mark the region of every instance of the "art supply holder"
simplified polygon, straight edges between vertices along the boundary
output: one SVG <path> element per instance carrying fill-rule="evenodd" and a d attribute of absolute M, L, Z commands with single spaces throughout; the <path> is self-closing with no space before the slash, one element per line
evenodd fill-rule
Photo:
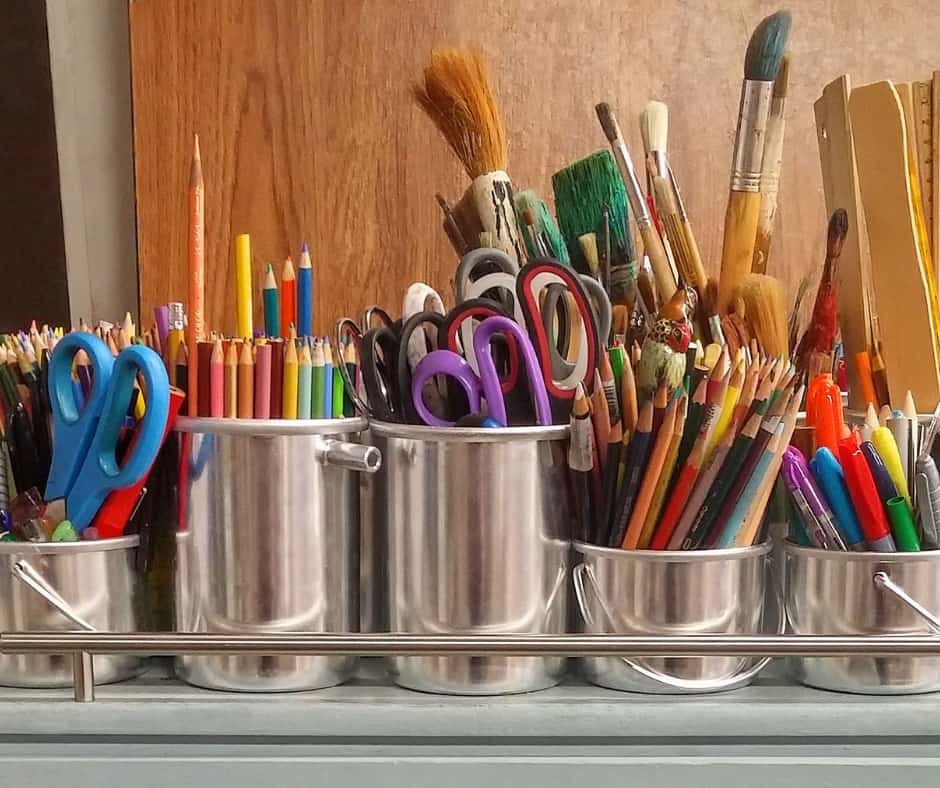
<path fill-rule="evenodd" d="M 0 542 L 0 630 L 49 633 L 79 629 L 117 633 L 130 633 L 147 628 L 143 577 L 135 566 L 139 537 L 135 535 L 100 541 L 72 542 Z M 26 655 L 4 652 L 0 656 L 0 685 L 19 687 L 68 687 L 73 685 L 74 661 L 88 663 L 88 655 L 55 652 Z M 93 677 L 99 685 L 131 678 L 141 670 L 142 660 L 138 656 L 102 654 L 94 656 Z"/>
<path fill-rule="evenodd" d="M 359 472 L 374 473 L 382 462 L 377 449 L 354 442 L 367 425 L 364 419 L 322 420 L 241 420 L 181 417 L 175 426 L 180 438 L 179 522 L 176 570 L 176 631 L 188 633 L 247 634 L 356 632 L 359 624 Z M 269 692 L 313 689 L 340 684 L 353 674 L 356 659 L 348 656 L 191 654 L 177 657 L 176 670 L 181 679 L 196 685 L 221 690 Z"/>
<path fill-rule="evenodd" d="M 488 429 L 427 427 L 371 422 L 370 439 L 383 454 L 383 468 L 372 478 L 371 531 L 375 555 L 386 556 L 386 574 L 372 579 L 384 592 L 385 625 L 391 632 L 418 635 L 560 635 L 568 632 L 570 529 L 573 520 L 567 475 L 567 426 Z M 565 659 L 561 656 L 396 655 L 389 659 L 389 670 L 398 685 L 428 692 L 468 695 L 508 694 L 542 689 L 555 685 L 564 675 Z"/>
<path fill-rule="evenodd" d="M 790 630 L 799 635 L 911 636 L 940 634 L 940 551 L 897 553 L 856 552 L 832 552 L 788 543 L 784 546 L 786 609 Z M 862 654 L 829 659 L 805 656 L 792 659 L 790 664 L 795 678 L 807 685 L 835 691 L 865 694 L 914 694 L 940 691 L 940 657 L 872 656 Z"/>
<path fill-rule="evenodd" d="M 720 550 L 682 551 L 625 550 L 574 543 L 582 561 L 573 570 L 574 589 L 585 633 L 625 636 L 687 636 L 691 639 L 708 634 L 759 635 L 765 628 L 765 588 L 770 566 L 771 544 Z M 733 656 L 705 657 L 658 657 L 640 660 L 616 657 L 587 657 L 584 662 L 587 679 L 594 684 L 622 691 L 662 694 L 697 694 L 732 690 L 749 684 L 770 660 Z"/>

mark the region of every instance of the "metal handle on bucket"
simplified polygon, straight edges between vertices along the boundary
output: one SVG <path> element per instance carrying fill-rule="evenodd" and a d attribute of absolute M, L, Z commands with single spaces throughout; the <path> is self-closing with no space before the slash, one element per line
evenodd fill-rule
<path fill-rule="evenodd" d="M 96 631 L 94 627 L 75 612 L 54 587 L 49 584 L 25 559 L 19 559 L 12 565 L 11 572 L 14 577 L 22 582 L 41 597 L 65 617 L 84 630 L 92 632 Z"/>
<path fill-rule="evenodd" d="M 380 469 L 382 461 L 381 452 L 377 447 L 328 439 L 325 443 L 325 449 L 323 455 L 323 462 L 327 464 L 353 471 L 368 473 L 375 473 Z"/>
<path fill-rule="evenodd" d="M 891 594 L 926 621 L 930 629 L 935 632 L 940 633 L 940 618 L 907 593 L 901 586 L 894 581 L 882 570 L 874 574 L 872 578 L 874 585 L 880 589 Z"/>
<path fill-rule="evenodd" d="M 770 657 L 763 658 L 747 670 L 721 680 L 701 680 L 681 679 L 665 674 L 641 664 L 627 657 L 618 657 L 622 662 L 644 677 L 672 688 L 691 692 L 713 692 L 732 688 L 751 680 L 771 661 Z M 593 592 L 603 610 L 609 630 L 616 631 L 610 609 L 600 593 L 592 568 L 583 562 L 574 567 L 572 575 L 575 593 L 579 608 L 586 623 L 590 626 L 594 626 L 593 618 L 588 609 L 583 577 L 586 572 L 590 580 Z M 781 615 L 777 634 L 783 634 L 786 627 L 786 619 Z M 778 603 L 782 606 L 783 602 L 778 591 L 774 585 L 778 598 Z"/>

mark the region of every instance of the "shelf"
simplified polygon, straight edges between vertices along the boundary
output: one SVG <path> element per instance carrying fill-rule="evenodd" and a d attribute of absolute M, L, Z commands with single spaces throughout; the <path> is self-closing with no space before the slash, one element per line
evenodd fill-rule
<path fill-rule="evenodd" d="M 730 693 L 692 697 L 628 695 L 592 687 L 572 678 L 557 688 L 537 693 L 496 698 L 459 698 L 416 693 L 394 687 L 383 676 L 378 661 L 366 661 L 358 679 L 346 686 L 306 693 L 263 695 L 210 692 L 179 683 L 159 664 L 137 680 L 98 688 L 94 704 L 74 704 L 68 690 L 0 689 L 0 753 L 4 785 L 100 786 L 109 780 L 135 786 L 191 786 L 392 785 L 469 785 L 562 786 L 589 776 L 593 788 L 642 779 L 644 785 L 792 787 L 795 781 L 829 785 L 882 786 L 903 764 L 905 786 L 935 785 L 940 759 L 940 695 L 878 698 L 827 693 L 789 684 L 776 666 L 753 686 Z"/>

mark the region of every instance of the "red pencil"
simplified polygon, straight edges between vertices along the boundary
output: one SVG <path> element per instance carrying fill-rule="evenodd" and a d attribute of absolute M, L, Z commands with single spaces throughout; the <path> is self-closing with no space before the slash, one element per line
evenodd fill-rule
<path fill-rule="evenodd" d="M 296 285 L 295 274 L 291 258 L 287 256 L 282 270 L 280 294 L 280 333 L 282 338 L 288 338 L 290 334 L 290 326 L 297 322 L 296 307 Z"/>

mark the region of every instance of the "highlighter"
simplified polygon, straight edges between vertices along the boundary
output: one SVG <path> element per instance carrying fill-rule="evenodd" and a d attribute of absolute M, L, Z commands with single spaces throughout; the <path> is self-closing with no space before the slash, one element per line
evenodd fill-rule
<path fill-rule="evenodd" d="M 837 524 L 850 550 L 864 551 L 866 546 L 862 530 L 849 496 L 843 471 L 838 461 L 827 447 L 819 448 L 810 464 L 810 469 L 833 513 Z"/>
<path fill-rule="evenodd" d="M 874 552 L 892 552 L 896 550 L 884 509 L 873 478 L 864 456 L 851 439 L 842 439 L 839 443 L 840 458 L 850 496 L 853 503 L 866 540 Z"/>
<path fill-rule="evenodd" d="M 886 427 L 880 426 L 872 431 L 871 442 L 883 461 L 885 466 L 893 481 L 898 494 L 902 496 L 911 506 L 911 497 L 899 449 L 892 432 Z"/>

